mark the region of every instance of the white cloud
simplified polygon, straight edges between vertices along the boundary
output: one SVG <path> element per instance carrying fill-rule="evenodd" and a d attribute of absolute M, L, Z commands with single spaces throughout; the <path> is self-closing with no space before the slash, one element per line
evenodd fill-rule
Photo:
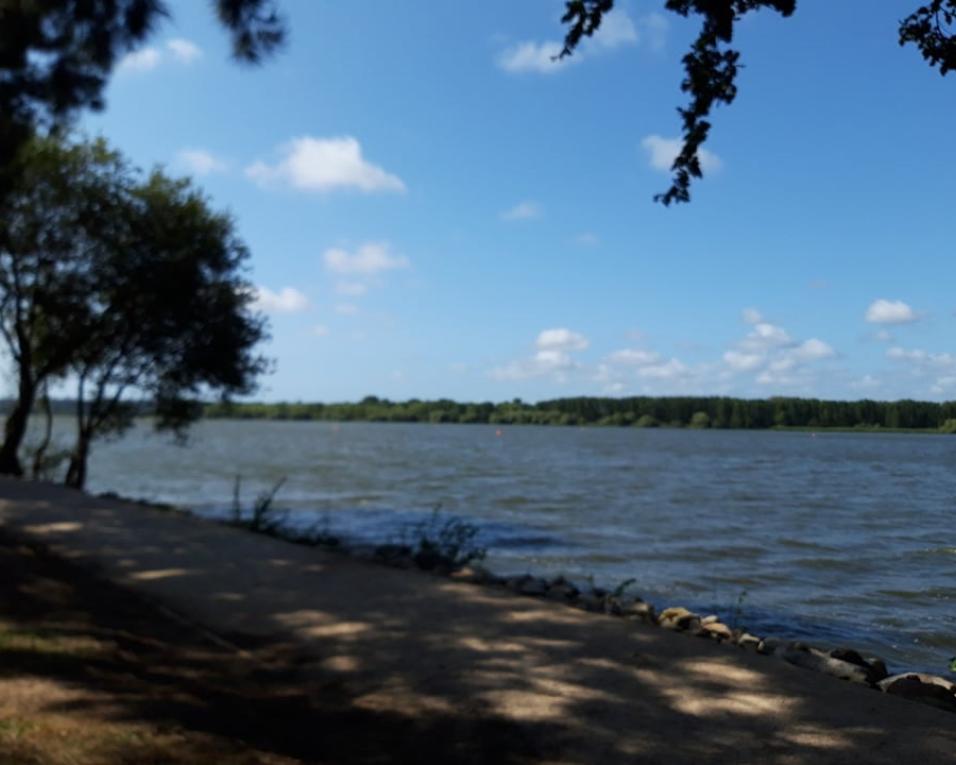
<path fill-rule="evenodd" d="M 553 376 L 557 381 L 562 382 L 567 379 L 567 374 L 581 367 L 572 357 L 571 352 L 584 350 L 589 346 L 589 342 L 583 334 L 564 328 L 554 328 L 541 331 L 535 341 L 536 351 L 530 358 L 509 363 L 491 370 L 488 375 L 497 380 L 520 380 L 544 376 Z"/>
<path fill-rule="evenodd" d="M 368 286 L 362 282 L 342 281 L 336 284 L 335 290 L 337 294 L 350 297 L 359 297 L 365 294 L 368 290 Z"/>
<path fill-rule="evenodd" d="M 956 356 L 949 353 L 930 353 L 924 350 L 918 349 L 905 349 L 901 347 L 891 347 L 886 352 L 887 359 L 911 362 L 929 367 L 944 368 L 956 367 Z"/>
<path fill-rule="evenodd" d="M 160 64 L 162 56 L 158 49 L 151 47 L 145 47 L 138 50 L 128 53 L 121 58 L 116 68 L 118 73 L 124 73 L 143 72 L 153 70 Z"/>
<path fill-rule="evenodd" d="M 830 345 L 823 341 L 816 338 L 811 338 L 800 344 L 789 352 L 794 359 L 801 362 L 832 358 L 836 356 L 836 352 Z"/>
<path fill-rule="evenodd" d="M 339 303 L 334 306 L 335 312 L 341 315 L 352 316 L 359 313 L 359 308 L 356 304 L 350 303 Z"/>
<path fill-rule="evenodd" d="M 682 148 L 683 143 L 680 138 L 666 138 L 656 134 L 652 134 L 644 138 L 641 143 L 642 147 L 647 151 L 651 168 L 668 173 Z M 698 152 L 702 170 L 706 173 L 718 171 L 722 166 L 722 160 L 714 153 L 701 147 Z"/>
<path fill-rule="evenodd" d="M 312 326 L 312 335 L 319 337 L 324 337 L 330 335 L 330 330 L 328 326 L 320 324 Z"/>
<path fill-rule="evenodd" d="M 116 67 L 118 74 L 150 71 L 156 69 L 163 61 L 165 57 L 162 50 L 155 47 L 149 46 L 128 53 L 121 58 Z M 202 51 L 194 42 L 181 38 L 173 38 L 165 42 L 165 49 L 176 61 L 185 64 L 190 64 L 202 56 Z"/>
<path fill-rule="evenodd" d="M 878 331 L 874 334 L 874 338 L 879 342 L 891 342 L 895 339 L 893 334 L 887 330 L 883 329 Z"/>
<path fill-rule="evenodd" d="M 540 217 L 541 213 L 540 205 L 530 200 L 526 200 L 518 203 L 513 207 L 501 213 L 499 217 L 505 221 L 517 221 L 534 219 Z"/>
<path fill-rule="evenodd" d="M 292 313 L 304 311 L 309 307 L 309 302 L 303 293 L 292 287 L 285 287 L 276 292 L 260 285 L 256 290 L 254 307 L 267 313 Z"/>
<path fill-rule="evenodd" d="M 784 328 L 762 321 L 753 325 L 753 329 L 739 344 L 741 348 L 749 352 L 766 352 L 772 349 L 788 346 L 794 342 Z"/>
<path fill-rule="evenodd" d="M 543 74 L 552 74 L 580 60 L 574 56 L 557 59 L 563 47 L 561 43 L 553 41 L 540 43 L 529 41 L 525 41 L 510 47 L 501 52 L 497 59 L 498 66 L 505 71 L 512 73 L 522 73 L 531 72 Z"/>
<path fill-rule="evenodd" d="M 724 353 L 723 358 L 724 362 L 734 371 L 749 371 L 758 368 L 764 364 L 766 360 L 766 356 L 761 353 L 747 353 L 735 350 L 730 350 Z"/>
<path fill-rule="evenodd" d="M 614 10 L 604 16 L 601 25 L 592 37 L 583 39 L 579 48 L 572 56 L 559 58 L 564 43 L 555 40 L 541 41 L 523 41 L 506 48 L 497 56 L 497 66 L 510 73 L 552 74 L 595 55 L 615 50 L 621 47 L 637 45 L 640 40 L 640 27 L 647 25 L 651 49 L 658 50 L 663 44 L 663 36 L 666 31 L 666 19 L 658 14 L 652 14 L 642 19 L 641 24 L 636 24 L 623 10 Z"/>
<path fill-rule="evenodd" d="M 512 362 L 504 366 L 491 369 L 490 376 L 495 380 L 520 380 L 549 375 L 553 375 L 559 380 L 563 380 L 566 373 L 571 371 L 578 366 L 567 352 L 556 350 L 539 350 L 530 359 Z"/>
<path fill-rule="evenodd" d="M 655 352 L 641 349 L 624 349 L 613 352 L 608 356 L 608 362 L 628 366 L 639 366 L 653 364 L 660 360 L 659 354 Z"/>
<path fill-rule="evenodd" d="M 202 50 L 194 43 L 188 40 L 181 38 L 175 38 L 167 41 L 166 46 L 172 54 L 176 60 L 186 64 L 190 64 L 202 56 Z"/>
<path fill-rule="evenodd" d="M 576 351 L 585 350 L 589 345 L 589 341 L 583 334 L 564 328 L 545 329 L 537 336 L 536 345 L 542 352 L 555 350 L 560 351 Z"/>
<path fill-rule="evenodd" d="M 931 381 L 929 392 L 935 395 L 942 395 L 950 393 L 956 380 L 956 355 L 947 352 L 933 353 L 920 349 L 906 349 L 898 346 L 894 346 L 886 350 L 886 357 L 891 360 L 909 365 L 912 376 Z"/>
<path fill-rule="evenodd" d="M 228 168 L 228 164 L 211 153 L 202 149 L 183 149 L 177 153 L 177 164 L 198 176 L 205 176 L 214 173 L 225 172 Z"/>
<path fill-rule="evenodd" d="M 601 25 L 591 38 L 587 38 L 583 44 L 588 51 L 595 48 L 607 50 L 612 50 L 621 46 L 638 44 L 639 39 L 638 30 L 632 19 L 623 10 L 615 10 L 603 16 Z"/>
<path fill-rule="evenodd" d="M 863 377 L 849 383 L 849 388 L 860 390 L 873 389 L 881 386 L 881 381 L 869 374 L 865 374 Z"/>
<path fill-rule="evenodd" d="M 660 51 L 665 47 L 669 25 L 667 18 L 663 14 L 656 12 L 652 12 L 641 18 L 639 26 L 643 34 L 643 38 L 649 48 L 653 51 Z"/>
<path fill-rule="evenodd" d="M 404 192 L 407 188 L 400 178 L 369 162 L 364 158 L 360 144 L 354 137 L 348 136 L 325 138 L 303 136 L 292 140 L 280 148 L 281 160 L 273 166 L 260 161 L 246 168 L 246 175 L 261 185 L 286 184 L 297 190 L 327 192 L 344 189 L 356 189 L 366 193 L 381 192 Z"/>
<path fill-rule="evenodd" d="M 868 308 L 865 315 L 865 320 L 870 323 L 889 324 L 902 324 L 916 322 L 920 316 L 907 304 L 900 300 L 876 299 Z"/>
<path fill-rule="evenodd" d="M 584 232 L 575 237 L 575 243 L 583 247 L 597 247 L 600 243 L 600 239 L 596 234 L 589 232 Z"/>
<path fill-rule="evenodd" d="M 750 332 L 722 355 L 723 369 L 717 374 L 729 378 L 745 373 L 756 373 L 755 382 L 762 385 L 795 386 L 806 386 L 812 383 L 812 365 L 817 362 L 836 357 L 836 351 L 827 343 L 817 338 L 812 338 L 802 341 L 794 340 L 784 328 L 766 321 L 760 312 L 752 308 L 742 311 L 742 319 L 751 326 Z"/>
<path fill-rule="evenodd" d="M 346 275 L 374 276 L 387 271 L 407 268 L 410 264 L 409 260 L 403 256 L 393 254 L 389 244 L 382 242 L 378 243 L 370 242 L 359 246 L 353 253 L 341 248 L 331 248 L 325 251 L 323 258 L 325 268 L 329 271 L 337 274 Z"/>
<path fill-rule="evenodd" d="M 687 376 L 690 371 L 687 366 L 674 357 L 666 362 L 640 367 L 636 373 L 641 377 L 662 380 L 671 380 L 682 377 Z"/>

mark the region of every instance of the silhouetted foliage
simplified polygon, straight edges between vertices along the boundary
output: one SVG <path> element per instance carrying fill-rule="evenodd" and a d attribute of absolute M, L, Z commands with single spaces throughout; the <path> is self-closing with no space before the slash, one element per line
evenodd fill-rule
<path fill-rule="evenodd" d="M 689 105 L 677 109 L 682 121 L 683 145 L 672 166 L 673 177 L 670 188 L 655 196 L 655 200 L 669 206 L 672 202 L 689 202 L 692 179 L 702 177 L 700 150 L 709 135 L 711 124 L 709 117 L 715 105 L 732 103 L 737 95 L 736 79 L 739 67 L 740 52 L 731 47 L 735 25 L 748 13 L 769 8 L 788 17 L 796 10 L 796 0 L 665 0 L 666 9 L 685 17 L 695 15 L 701 17 L 701 31 L 683 58 L 684 76 L 680 88 L 690 96 Z M 956 0 L 932 0 L 899 23 L 899 44 L 915 44 L 930 65 L 938 68 L 943 75 L 956 67 Z M 603 17 L 613 9 L 615 0 L 566 0 L 566 9 L 561 21 L 568 25 L 561 57 L 572 55 L 583 38 L 593 35 L 600 27 Z"/>
<path fill-rule="evenodd" d="M 87 257 L 105 243 L 116 242 L 124 219 L 114 179 L 126 172 L 123 162 L 100 141 L 67 147 L 48 140 L 38 140 L 26 145 L 18 156 L 22 170 L 9 194 L 0 198 L 0 333 L 13 361 L 17 380 L 17 399 L 5 422 L 4 444 L 0 448 L 0 473 L 23 474 L 17 454 L 25 432 L 28 418 L 38 390 L 46 381 L 63 375 L 77 355 L 89 334 L 87 307 L 94 277 Z"/>
<path fill-rule="evenodd" d="M 96 437 L 122 432 L 143 409 L 143 400 L 151 401 L 157 427 L 179 431 L 202 413 L 195 399 L 212 391 L 225 395 L 250 392 L 265 362 L 252 351 L 265 334 L 263 319 L 251 311 L 252 288 L 241 275 L 248 254 L 228 216 L 211 211 L 204 197 L 185 180 L 173 180 L 156 171 L 144 181 L 101 141 L 71 145 L 38 138 L 24 148 L 22 181 L 7 197 L 3 218 L 7 247 L 0 247 L 0 331 L 12 354 L 19 379 L 19 396 L 7 420 L 4 445 L 0 448 L 0 472 L 21 474 L 17 454 L 38 388 L 53 377 L 76 380 L 77 439 L 67 475 L 67 484 L 82 487 L 91 443 Z"/>
<path fill-rule="evenodd" d="M 901 46 L 910 43 L 916 44 L 924 58 L 931 66 L 939 68 L 941 75 L 946 75 L 951 70 L 956 69 L 956 0 L 933 0 L 920 8 L 901 22 L 899 33 L 899 42 Z"/>
<path fill-rule="evenodd" d="M 0 170 L 9 175 L 17 150 L 38 129 L 46 129 L 70 117 L 77 110 L 87 108 L 97 110 L 103 108 L 103 89 L 118 59 L 144 42 L 168 12 L 164 0 L 0 0 Z M 283 41 L 284 25 L 276 10 L 275 0 L 212 0 L 218 18 L 231 35 L 234 56 L 241 62 L 256 63 L 276 49 Z M 0 176 L 0 194 L 6 186 Z"/>

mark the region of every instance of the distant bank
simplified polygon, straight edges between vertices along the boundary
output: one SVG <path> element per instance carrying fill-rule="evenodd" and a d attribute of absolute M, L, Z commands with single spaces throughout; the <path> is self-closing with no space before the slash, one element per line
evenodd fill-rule
<path fill-rule="evenodd" d="M 826 429 L 956 433 L 956 401 L 938 403 L 910 400 L 886 401 L 835 401 L 800 398 L 743 399 L 723 397 L 633 397 L 627 398 L 573 397 L 530 403 L 517 399 L 502 403 L 482 402 L 478 403 L 456 402 L 448 399 L 395 401 L 369 396 L 355 403 L 221 403 L 206 405 L 204 414 L 207 418 L 446 423 L 478 424 L 649 427 L 677 427 L 735 429 Z"/>

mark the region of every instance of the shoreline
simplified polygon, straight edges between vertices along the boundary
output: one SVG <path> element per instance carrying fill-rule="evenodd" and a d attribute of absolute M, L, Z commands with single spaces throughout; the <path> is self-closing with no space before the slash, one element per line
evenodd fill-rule
<path fill-rule="evenodd" d="M 572 581 L 563 575 L 544 577 L 532 574 L 496 574 L 480 565 L 457 565 L 447 558 L 433 556 L 427 565 L 423 565 L 415 548 L 409 544 L 352 542 L 330 535 L 327 529 L 311 536 L 308 531 L 278 525 L 268 530 L 255 530 L 240 522 L 207 517 L 186 508 L 106 492 L 96 496 L 135 504 L 154 511 L 174 513 L 307 547 L 318 547 L 338 555 L 396 569 L 417 569 L 462 583 L 507 590 L 518 595 L 555 601 L 580 610 L 633 620 L 674 632 L 681 632 L 727 644 L 768 657 L 775 657 L 795 666 L 862 685 L 881 692 L 899 695 L 956 713 L 956 682 L 930 672 L 903 669 L 893 672 L 884 659 L 868 651 L 842 646 L 824 649 L 808 641 L 771 636 L 758 636 L 737 624 L 741 602 L 739 598 L 730 626 L 721 621 L 717 614 L 699 614 L 679 604 L 660 608 L 638 596 L 627 594 L 633 580 L 625 581 L 615 589 Z"/>
<path fill-rule="evenodd" d="M 445 761 L 573 763 L 690 762 L 845 763 L 948 762 L 956 745 L 956 729 L 945 711 L 806 670 L 785 658 L 791 653 L 815 656 L 792 645 L 770 655 L 687 634 L 695 618 L 677 610 L 658 616 L 684 635 L 649 624 L 639 615 L 610 616 L 605 609 L 588 613 L 556 598 L 533 597 L 534 580 L 525 578 L 498 586 L 479 586 L 415 570 L 388 569 L 356 558 L 295 545 L 199 519 L 40 484 L 0 480 L 0 519 L 5 527 L 45 546 L 54 554 L 173 611 L 240 646 L 278 639 L 295 646 L 300 688 L 314 688 L 320 699 L 336 688 L 338 709 L 371 716 L 361 740 L 377 746 L 380 721 L 398 716 L 407 753 L 435 743 L 436 725 L 453 732 Z M 506 747 L 492 756 L 475 755 L 491 742 Z M 518 741 L 529 745 L 527 757 L 513 758 Z M 313 726 L 301 732 L 321 742 L 324 732 Z"/>

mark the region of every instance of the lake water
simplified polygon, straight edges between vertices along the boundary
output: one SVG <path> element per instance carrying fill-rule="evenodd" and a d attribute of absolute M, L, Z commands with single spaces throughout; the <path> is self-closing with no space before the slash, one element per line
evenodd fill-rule
<path fill-rule="evenodd" d="M 229 511 L 235 474 L 242 474 L 245 504 L 284 475 L 287 479 L 275 502 L 305 524 L 324 518 L 335 534 L 378 541 L 394 541 L 436 506 L 480 525 L 491 569 L 503 572 L 561 573 L 611 586 L 631 576 L 638 581 L 633 591 L 661 607 L 677 604 L 714 611 L 728 619 L 739 609 L 739 622 L 758 633 L 803 638 L 824 645 L 846 644 L 871 650 L 898 668 L 917 668 L 945 674 L 948 659 L 956 653 L 956 438 L 919 435 L 518 427 L 401 424 L 210 421 L 194 427 L 188 447 L 177 447 L 142 424 L 120 440 L 95 446 L 89 489 L 172 503 L 214 516 Z"/>

